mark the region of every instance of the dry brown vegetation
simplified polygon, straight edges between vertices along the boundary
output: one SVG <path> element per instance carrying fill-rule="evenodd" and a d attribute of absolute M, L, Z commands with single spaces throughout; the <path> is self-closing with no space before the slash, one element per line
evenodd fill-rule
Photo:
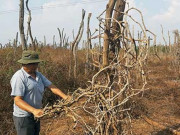
<path fill-rule="evenodd" d="M 157 58 L 153 56 L 151 58 L 147 63 L 148 77 L 148 88 L 145 92 L 134 98 L 131 101 L 132 107 L 133 106 L 131 114 L 131 121 L 132 125 L 129 127 L 128 122 L 123 124 L 129 128 L 129 130 L 128 134 L 138 135 L 142 134 L 143 135 L 149 134 L 158 135 L 168 135 L 179 134 L 180 130 L 180 124 L 179 126 L 180 118 L 180 103 L 179 105 L 180 98 L 180 94 L 179 87 L 180 89 L 179 81 L 180 83 L 179 77 L 179 73 L 175 72 L 171 62 L 173 61 L 172 56 L 162 55 L 161 57 L 161 61 Z M 64 117 L 62 113 L 61 116 L 55 117 L 50 119 L 46 119 L 42 120 L 42 134 L 46 134 L 59 135 L 63 134 L 76 135 L 84 135 L 83 129 L 80 125 L 75 128 L 73 128 L 75 124 L 72 118 L 65 116 Z M 94 123 L 92 122 L 90 117 L 82 111 L 83 112 L 79 112 L 84 119 L 90 123 Z M 84 101 L 80 101 L 74 105 L 78 106 Z"/>
<path fill-rule="evenodd" d="M 132 127 L 128 127 L 128 122 L 123 124 L 130 130 L 128 134 L 132 133 L 138 135 L 142 134 L 167 135 L 171 135 L 174 130 L 179 131 L 180 115 L 180 78 L 180 74 L 174 70 L 175 68 L 173 62 L 174 57 L 170 54 L 162 54 L 158 56 L 162 59 L 160 61 L 155 55 L 151 55 L 149 60 L 147 62 L 146 69 L 148 72 L 148 81 L 147 90 L 146 90 L 138 96 L 132 98 L 130 103 L 132 108 L 130 112 Z M 79 51 L 78 56 L 80 56 L 78 67 L 78 79 L 68 78 L 69 60 L 68 50 L 59 48 L 60 49 L 53 49 L 48 47 L 44 47 L 41 51 L 41 57 L 46 61 L 40 65 L 40 71 L 48 77 L 53 82 L 67 94 L 68 90 L 72 91 L 76 89 L 80 86 L 85 86 L 86 82 L 91 78 L 89 75 L 88 79 L 84 74 L 84 61 L 83 56 L 85 59 L 84 50 Z M 12 48 L 5 48 L 0 50 L 0 83 L 0 98 L 1 102 L 0 107 L 0 119 L 1 123 L 0 130 L 0 134 L 15 134 L 15 132 L 12 120 L 12 107 L 13 101 L 10 95 L 11 90 L 9 82 L 11 77 L 20 67 L 16 62 L 20 57 L 21 48 L 17 50 L 15 55 Z M 41 134 L 55 134 L 59 135 L 63 134 L 78 135 L 84 134 L 83 129 L 81 125 L 77 125 L 75 129 L 73 127 L 75 124 L 72 118 L 67 116 L 63 112 L 60 115 L 48 118 L 43 118 L 41 122 L 42 128 Z M 52 92 L 46 92 L 44 99 L 44 105 L 48 102 L 52 103 L 58 98 L 50 93 Z M 79 114 L 89 123 L 93 123 L 92 119 L 87 114 L 80 110 Z M 80 106 L 81 103 L 83 103 L 83 99 L 73 105 L 74 106 Z"/>
<path fill-rule="evenodd" d="M 68 55 L 69 51 L 65 49 L 60 48 L 58 49 L 53 49 L 49 47 L 44 47 L 40 52 L 40 57 L 45 61 L 39 65 L 39 71 L 41 72 L 58 87 L 63 91 L 66 93 L 71 92 L 75 89 L 81 85 L 83 86 L 87 80 L 87 78 L 84 74 L 84 62 L 82 58 L 85 57 L 83 51 L 79 51 L 78 56 L 79 57 L 78 72 L 79 73 L 76 79 L 74 79 L 68 75 L 69 64 L 70 60 Z M 21 48 L 18 48 L 16 53 L 13 49 L 8 47 L 6 48 L 0 49 L 0 104 L 0 120 L 2 124 L 0 126 L 0 134 L 13 134 L 15 133 L 12 121 L 12 107 L 13 101 L 12 97 L 10 97 L 11 90 L 10 85 L 10 80 L 12 76 L 15 72 L 21 68 L 21 65 L 17 63 L 17 60 L 21 58 Z M 52 103 L 59 98 L 55 96 L 51 93 L 52 92 L 47 91 L 46 92 L 44 96 L 44 104 L 51 103 Z"/>

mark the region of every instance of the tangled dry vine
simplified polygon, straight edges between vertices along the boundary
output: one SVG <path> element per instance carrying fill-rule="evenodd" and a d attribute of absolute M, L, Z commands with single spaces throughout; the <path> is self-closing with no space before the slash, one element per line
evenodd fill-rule
<path fill-rule="evenodd" d="M 98 18 L 99 22 L 100 22 L 98 35 L 92 37 L 91 35 L 90 39 L 103 38 L 103 33 L 100 33 L 106 29 L 106 25 L 105 21 L 108 20 L 117 24 L 120 29 L 118 31 L 114 29 L 110 28 L 111 34 L 109 38 L 110 44 L 117 43 L 117 39 L 119 40 L 118 44 L 119 48 L 116 48 L 116 53 L 111 56 L 110 63 L 108 66 L 103 67 L 102 63 L 93 59 L 92 64 L 97 66 L 100 70 L 93 76 L 91 81 L 88 82 L 87 88 L 84 89 L 80 88 L 73 92 L 72 96 L 72 100 L 69 102 L 65 102 L 61 100 L 57 101 L 54 105 L 50 106 L 47 105 L 44 109 L 45 112 L 43 116 L 53 116 L 56 114 L 64 114 L 72 118 L 75 123 L 74 128 L 79 124 L 81 125 L 85 134 L 91 134 L 108 135 L 129 134 L 130 131 L 127 130 L 126 126 L 131 124 L 131 116 L 130 112 L 132 109 L 131 102 L 131 98 L 141 93 L 143 93 L 146 88 L 147 81 L 146 78 L 146 72 L 144 66 L 148 57 L 149 47 L 149 38 L 147 37 L 147 33 L 153 34 L 146 27 L 143 18 L 142 13 L 138 9 L 134 8 L 129 8 L 126 12 L 122 12 L 125 18 L 124 21 L 119 21 L 113 18 L 102 18 L 104 11 Z M 142 33 L 142 37 L 134 38 L 132 33 L 130 30 L 130 25 L 127 20 L 130 19 L 136 23 L 141 29 Z M 140 14 L 141 18 L 141 22 L 136 21 L 129 13 L 131 10 L 135 10 Z M 98 50 L 92 50 L 92 57 L 94 53 L 100 55 L 97 57 L 101 57 L 103 52 Z M 82 115 L 82 112 L 88 116 L 88 122 Z"/>

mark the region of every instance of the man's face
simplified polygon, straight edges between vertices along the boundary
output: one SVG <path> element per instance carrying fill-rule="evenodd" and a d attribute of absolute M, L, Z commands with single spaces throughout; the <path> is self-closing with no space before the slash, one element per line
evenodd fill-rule
<path fill-rule="evenodd" d="M 38 67 L 38 63 L 30 63 L 32 64 L 28 64 L 23 66 L 27 72 L 31 73 L 35 73 L 35 71 L 36 71 Z"/>
<path fill-rule="evenodd" d="M 38 67 L 38 63 L 31 63 L 33 64 L 29 64 L 29 67 L 31 71 L 36 71 Z"/>

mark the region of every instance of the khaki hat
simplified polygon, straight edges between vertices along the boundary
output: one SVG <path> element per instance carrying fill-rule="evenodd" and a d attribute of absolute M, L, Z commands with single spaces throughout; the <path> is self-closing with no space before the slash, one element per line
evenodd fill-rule
<path fill-rule="evenodd" d="M 29 50 L 25 51 L 23 51 L 22 56 L 22 58 L 16 62 L 23 64 L 38 63 L 42 62 L 43 61 L 39 59 L 39 54 L 37 52 Z"/>

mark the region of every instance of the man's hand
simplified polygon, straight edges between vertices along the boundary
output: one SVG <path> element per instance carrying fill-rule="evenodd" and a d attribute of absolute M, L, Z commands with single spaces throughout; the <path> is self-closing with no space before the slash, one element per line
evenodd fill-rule
<path fill-rule="evenodd" d="M 28 112 L 33 113 L 34 117 L 38 117 L 37 118 L 42 116 L 44 112 L 42 109 L 37 109 L 33 107 L 24 101 L 22 96 L 16 96 L 15 98 L 14 96 L 14 101 L 17 106 L 23 110 L 27 111 Z"/>
<path fill-rule="evenodd" d="M 34 116 L 34 117 L 38 118 L 42 116 L 44 113 L 45 112 L 41 109 L 34 109 L 32 112 Z"/>
<path fill-rule="evenodd" d="M 69 95 L 67 95 L 67 99 L 66 97 L 65 102 L 69 102 L 72 101 L 72 97 Z"/>

